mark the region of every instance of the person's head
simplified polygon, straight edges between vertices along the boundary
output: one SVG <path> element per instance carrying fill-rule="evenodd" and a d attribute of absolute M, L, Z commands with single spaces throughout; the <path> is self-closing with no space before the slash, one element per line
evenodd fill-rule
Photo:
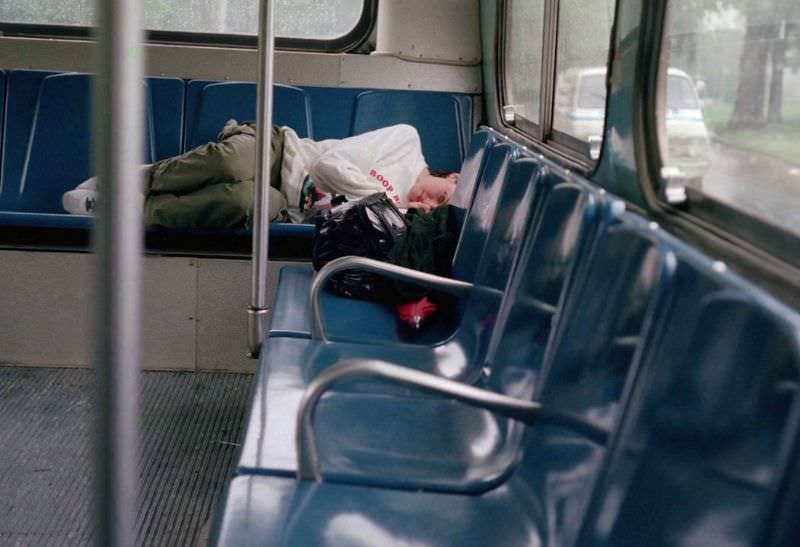
<path fill-rule="evenodd" d="M 417 178 L 415 183 L 410 189 L 407 197 L 409 204 L 420 204 L 432 208 L 441 206 L 448 203 L 455 189 L 459 176 L 457 173 L 433 172 L 424 169 Z"/>

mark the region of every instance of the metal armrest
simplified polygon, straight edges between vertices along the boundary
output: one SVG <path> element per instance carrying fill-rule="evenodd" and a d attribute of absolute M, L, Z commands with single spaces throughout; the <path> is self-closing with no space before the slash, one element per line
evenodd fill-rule
<path fill-rule="evenodd" d="M 458 296 L 469 293 L 473 289 L 473 284 L 466 282 L 443 277 L 367 258 L 354 256 L 340 257 L 332 261 L 319 270 L 312 283 L 310 293 L 312 339 L 318 339 L 327 340 L 327 331 L 321 309 L 320 293 L 332 275 L 345 270 L 358 269 L 378 273 L 391 278 L 424 286 Z"/>
<path fill-rule="evenodd" d="M 295 439 L 298 458 L 297 479 L 321 482 L 321 475 L 314 426 L 316 408 L 323 394 L 331 388 L 333 384 L 343 379 L 357 377 L 376 377 L 446 396 L 475 407 L 488 410 L 501 415 L 530 425 L 537 420 L 547 419 L 552 422 L 573 427 L 594 440 L 606 442 L 607 432 L 590 424 L 578 417 L 563 412 L 544 410 L 540 403 L 511 397 L 413 369 L 377 360 L 352 359 L 343 361 L 319 375 L 307 388 L 298 410 L 296 435 Z"/>

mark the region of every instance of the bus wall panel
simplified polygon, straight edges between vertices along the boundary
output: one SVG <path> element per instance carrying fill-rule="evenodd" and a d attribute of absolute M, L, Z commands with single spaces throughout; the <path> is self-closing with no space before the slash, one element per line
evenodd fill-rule
<path fill-rule="evenodd" d="M 0 256 L 0 310 L 0 362 L 32 366 L 55 366 L 84 367 L 92 363 L 92 302 L 96 300 L 95 261 L 93 254 L 12 251 L 1 251 Z M 192 370 L 195 366 L 196 267 L 194 258 L 147 257 L 143 264 L 143 297 L 142 362 L 145 369 Z"/>
<path fill-rule="evenodd" d="M 339 54 L 277 51 L 275 55 L 275 82 L 299 86 L 312 86 L 383 89 L 408 89 L 481 94 L 482 88 L 480 64 L 462 66 L 437 62 L 419 62 L 405 60 L 392 55 Z M 146 44 L 146 75 L 194 79 L 229 81 L 257 81 L 258 55 L 256 49 L 242 48 L 207 47 L 190 45 Z M 0 37 L 0 68 L 90 72 L 96 70 L 95 45 L 88 41 L 56 39 Z"/>
<path fill-rule="evenodd" d="M 209 370 L 239 372 L 253 372 L 256 362 L 247 357 L 247 310 L 250 298 L 250 261 L 185 257 L 146 256 L 143 262 L 142 367 L 148 370 Z M 0 357 L 0 363 L 33 366 L 86 367 L 92 363 L 93 317 L 92 304 L 96 298 L 94 255 L 86 253 L 37 252 L 0 250 Z M 271 261 L 268 282 L 270 308 L 274 295 L 278 270 L 285 263 Z"/>
<path fill-rule="evenodd" d="M 197 370 L 219 370 L 239 372 L 251 372 L 255 370 L 257 361 L 246 356 L 247 348 L 247 310 L 250 303 L 251 289 L 251 262 L 247 260 L 203 259 L 198 260 L 197 360 Z M 279 269 L 284 265 L 297 263 L 270 261 L 268 271 L 268 296 L 271 310 L 274 299 Z"/>

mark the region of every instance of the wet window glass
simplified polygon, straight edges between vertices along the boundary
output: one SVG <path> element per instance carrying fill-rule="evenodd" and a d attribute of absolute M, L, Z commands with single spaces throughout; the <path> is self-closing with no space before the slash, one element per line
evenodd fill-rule
<path fill-rule="evenodd" d="M 539 124 L 539 111 L 540 103 L 543 32 L 544 0 L 510 0 L 508 3 L 505 58 L 506 72 L 506 96 L 505 115 L 508 122 L 528 121 L 535 124 Z"/>
<path fill-rule="evenodd" d="M 579 90 L 578 101 L 578 107 L 583 108 L 604 109 L 606 96 L 605 79 L 604 75 L 588 75 L 584 77 L 583 84 Z"/>
<path fill-rule="evenodd" d="M 796 0 L 730 0 L 724 1 L 676 0 L 670 4 L 669 25 L 664 57 L 667 61 L 664 112 L 660 113 L 666 146 L 662 146 L 663 176 L 678 179 L 691 188 L 791 232 L 800 233 L 800 3 Z"/>
<path fill-rule="evenodd" d="M 228 34 L 257 34 L 259 0 L 144 0 L 145 27 L 152 30 L 179 31 Z M 314 39 L 334 39 L 348 34 L 357 24 L 364 8 L 364 0 L 276 0 L 276 33 L 283 37 Z M 89 26 L 93 25 L 95 0 L 3 0 L 0 4 L 0 18 L 1 22 Z"/>
<path fill-rule="evenodd" d="M 560 0 L 559 5 L 558 34 L 556 58 L 556 80 L 553 113 L 553 129 L 579 140 L 585 153 L 596 158 L 603 135 L 606 98 L 606 68 L 615 8 L 615 0 Z"/>

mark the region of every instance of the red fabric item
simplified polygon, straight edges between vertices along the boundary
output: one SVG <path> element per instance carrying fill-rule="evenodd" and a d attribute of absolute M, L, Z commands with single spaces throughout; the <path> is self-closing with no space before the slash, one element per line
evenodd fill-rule
<path fill-rule="evenodd" d="M 438 305 L 430 301 L 426 296 L 421 299 L 416 301 L 399 304 L 396 305 L 399 320 L 405 325 L 414 329 L 419 329 L 438 309 Z"/>

